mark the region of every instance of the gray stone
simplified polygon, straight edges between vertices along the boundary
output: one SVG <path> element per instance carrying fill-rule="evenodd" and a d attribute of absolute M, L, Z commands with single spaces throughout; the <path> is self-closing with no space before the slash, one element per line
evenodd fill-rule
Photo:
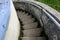
<path fill-rule="evenodd" d="M 22 20 L 26 18 L 32 18 L 32 16 L 30 15 L 24 14 L 26 15 L 23 15 L 19 18 Z"/>
<path fill-rule="evenodd" d="M 25 24 L 29 24 L 34 22 L 34 20 L 28 20 L 21 23 Z"/>
<path fill-rule="evenodd" d="M 26 37 L 37 37 L 41 35 L 42 29 L 43 28 L 37 28 L 35 29 L 23 30 L 23 36 Z"/>
<path fill-rule="evenodd" d="M 45 37 L 22 37 L 21 36 L 22 40 L 46 40 Z"/>
<path fill-rule="evenodd" d="M 22 13 L 18 15 L 20 19 L 22 19 L 29 16 L 27 15 L 29 14 L 27 14 Z"/>
<path fill-rule="evenodd" d="M 37 28 L 38 24 L 37 22 L 32 22 L 34 23 L 27 24 L 23 26 L 23 29 L 32 29 Z"/>
<path fill-rule="evenodd" d="M 34 21 L 36 19 L 32 18 L 25 18 L 20 20 L 23 22 Z"/>
<path fill-rule="evenodd" d="M 24 13 L 26 12 L 19 11 L 21 12 L 17 11 L 17 15 L 20 19 L 23 15 L 29 15 Z"/>
<path fill-rule="evenodd" d="M 36 20 L 33 18 L 25 18 L 20 20 L 23 21 L 23 22 L 29 20 Z"/>

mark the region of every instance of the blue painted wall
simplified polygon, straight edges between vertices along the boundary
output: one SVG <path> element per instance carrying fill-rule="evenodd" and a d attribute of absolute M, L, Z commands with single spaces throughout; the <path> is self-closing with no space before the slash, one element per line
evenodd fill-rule
<path fill-rule="evenodd" d="M 10 13 L 10 1 L 8 0 L 0 0 L 0 40 L 4 40 L 4 38 L 8 25 Z"/>

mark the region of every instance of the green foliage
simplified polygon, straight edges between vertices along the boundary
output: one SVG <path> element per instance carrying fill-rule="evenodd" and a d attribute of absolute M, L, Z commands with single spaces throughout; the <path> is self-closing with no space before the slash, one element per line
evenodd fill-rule
<path fill-rule="evenodd" d="M 38 1 L 46 4 L 50 6 L 59 11 L 60 9 L 60 0 L 36 0 Z"/>

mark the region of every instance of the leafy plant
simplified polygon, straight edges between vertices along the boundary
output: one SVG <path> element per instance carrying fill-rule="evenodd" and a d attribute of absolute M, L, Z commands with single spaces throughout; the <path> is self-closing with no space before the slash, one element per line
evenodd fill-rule
<path fill-rule="evenodd" d="M 38 1 L 46 4 L 59 11 L 60 11 L 60 0 L 36 0 Z"/>

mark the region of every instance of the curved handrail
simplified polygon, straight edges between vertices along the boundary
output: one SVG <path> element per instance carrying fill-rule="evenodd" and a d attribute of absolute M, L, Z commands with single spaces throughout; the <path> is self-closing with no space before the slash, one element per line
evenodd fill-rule
<path fill-rule="evenodd" d="M 43 7 L 37 4 L 32 2 L 27 2 L 29 3 L 33 5 L 34 5 L 40 9 L 44 12 L 45 12 L 45 13 L 56 25 L 56 27 L 57 25 L 59 29 L 60 28 L 60 24 L 54 17 L 50 15 L 50 13 L 46 11 Z"/>
<path fill-rule="evenodd" d="M 38 20 L 40 20 L 41 19 L 43 21 L 43 25 L 46 32 L 46 33 L 48 36 L 50 40 L 58 40 L 58 38 L 60 38 L 59 36 L 60 34 L 59 33 L 60 32 L 60 23 L 59 22 L 60 22 L 60 19 L 59 16 L 57 17 L 56 13 L 58 13 L 57 11 L 56 13 L 54 12 L 55 14 L 53 14 L 53 12 L 51 11 L 49 12 L 49 10 L 48 10 L 37 3 L 39 3 L 31 2 L 31 1 L 18 1 L 17 3 L 23 3 L 23 4 L 31 5 L 37 8 L 37 9 L 40 9 L 42 13 L 41 14 L 42 14 L 42 18 L 39 16 L 40 14 L 39 15 L 35 15 L 35 16 L 39 16 L 40 18 Z M 25 7 L 28 7 L 27 9 L 29 9 L 30 10 L 28 6 L 25 6 Z M 45 20 L 44 18 L 46 18 Z M 51 28 L 52 26 L 53 28 Z M 19 8 L 19 5 L 18 8 Z M 46 21 L 46 24 L 45 21 Z M 22 7 L 22 8 L 24 8 Z M 47 20 L 47 19 L 49 19 Z M 20 6 L 21 7 L 21 6 Z M 31 7 L 31 6 L 30 6 Z M 25 8 L 26 9 L 26 8 Z M 23 9 L 24 10 L 24 9 Z M 36 10 L 36 9 L 35 9 Z M 28 10 L 27 10 L 28 11 Z M 32 10 L 31 10 L 32 11 Z M 35 13 L 36 14 L 36 13 Z M 45 16 L 45 17 L 44 17 Z M 44 18 L 43 18 L 44 17 Z M 59 20 L 59 21 L 58 21 Z"/>
<path fill-rule="evenodd" d="M 54 22 L 56 26 L 58 26 L 59 29 L 60 27 L 60 23 L 51 15 L 50 14 L 48 11 L 48 10 L 45 9 L 41 6 L 33 2 L 27 1 L 16 1 L 19 2 L 23 2 L 28 3 L 35 6 L 36 7 L 40 9 L 44 12 L 45 12 L 46 15 Z"/>

